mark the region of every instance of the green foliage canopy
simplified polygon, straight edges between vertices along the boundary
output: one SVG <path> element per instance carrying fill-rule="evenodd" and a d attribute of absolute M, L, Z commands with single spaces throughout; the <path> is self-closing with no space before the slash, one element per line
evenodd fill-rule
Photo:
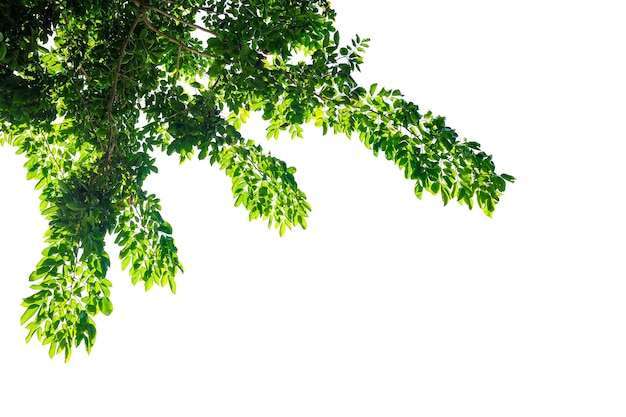
<path fill-rule="evenodd" d="M 416 104 L 405 100 L 400 92 L 373 85 L 363 89 L 351 76 L 359 69 L 368 40 L 357 37 L 344 44 L 333 24 L 335 15 L 327 0 L 12 0 L 0 3 L 0 144 L 7 143 L 26 156 L 27 178 L 37 181 L 42 213 L 49 222 L 43 256 L 30 277 L 34 293 L 22 301 L 25 308 L 21 321 L 28 330 L 27 341 L 35 335 L 49 350 L 50 356 L 63 352 L 67 361 L 73 348 L 83 343 L 89 353 L 96 339 L 95 314 L 111 314 L 110 281 L 105 278 L 110 262 L 104 243 L 106 234 L 114 234 L 124 269 L 129 268 L 132 283 L 167 285 L 175 292 L 175 273 L 182 269 L 172 235 L 172 226 L 161 217 L 159 199 L 141 188 L 148 175 L 157 171 L 151 151 L 158 149 L 177 154 L 181 161 L 196 157 L 217 165 L 230 177 L 236 206 L 244 206 L 252 219 L 262 218 L 281 233 L 297 225 L 305 229 L 310 206 L 294 178 L 295 170 L 238 132 L 251 112 L 260 112 L 267 123 L 267 138 L 278 138 L 281 130 L 302 138 L 302 124 L 312 122 L 326 132 L 356 135 L 375 155 L 382 153 L 415 182 L 415 194 L 421 198 L 423 190 L 440 195 L 446 205 L 452 198 L 472 208 L 475 204 L 490 216 L 511 175 L 497 174 L 491 157 L 479 149 L 479 144 L 460 139 L 442 117 L 420 112 Z"/>

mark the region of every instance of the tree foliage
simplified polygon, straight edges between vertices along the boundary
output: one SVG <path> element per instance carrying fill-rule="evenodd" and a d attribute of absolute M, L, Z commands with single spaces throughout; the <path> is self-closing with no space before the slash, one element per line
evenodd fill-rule
<path fill-rule="evenodd" d="M 35 335 L 44 345 L 48 343 L 50 356 L 63 352 L 67 360 L 81 342 L 90 351 L 97 337 L 94 316 L 113 312 L 107 270 L 110 263 L 103 240 L 108 233 L 116 236 L 123 268 L 128 268 L 133 283 L 167 285 L 175 292 L 174 274 L 181 269 L 170 226 L 160 215 L 159 199 L 141 188 L 148 175 L 157 171 L 152 151 L 159 149 L 178 156 L 181 161 L 197 157 L 218 165 L 231 179 L 235 205 L 247 208 L 251 219 L 261 218 L 281 232 L 296 226 L 305 228 L 310 206 L 294 179 L 295 168 L 264 152 L 259 144 L 241 136 L 239 129 L 252 112 L 260 112 L 267 123 L 266 138 L 276 138 L 285 130 L 293 137 L 302 137 L 302 125 L 311 122 L 326 132 L 356 135 L 366 147 L 394 162 L 415 185 L 415 193 L 420 199 L 424 190 L 440 195 L 446 205 L 452 198 L 470 207 L 477 205 L 490 216 L 511 175 L 497 174 L 491 156 L 480 150 L 479 144 L 460 139 L 441 117 L 421 112 L 415 104 L 404 99 L 400 91 L 376 86 L 360 87 L 353 78 L 361 63 L 368 40 L 357 37 L 343 44 L 333 23 L 336 14 L 325 0 L 8 0 L 0 2 L 0 144 L 8 143 L 26 157 L 27 178 L 35 180 L 41 195 L 41 212 L 49 222 L 43 256 L 30 277 L 34 293 L 22 301 L 25 308 L 21 321 L 28 330 L 27 341 Z"/>

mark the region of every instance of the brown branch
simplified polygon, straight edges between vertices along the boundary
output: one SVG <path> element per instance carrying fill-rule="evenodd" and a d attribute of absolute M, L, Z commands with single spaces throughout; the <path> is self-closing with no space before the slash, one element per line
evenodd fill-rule
<path fill-rule="evenodd" d="M 85 78 L 88 83 L 90 80 L 90 78 L 86 72 L 81 65 L 78 69 L 78 70 Z"/>
<path fill-rule="evenodd" d="M 177 45 L 181 48 L 185 50 L 201 56 L 207 57 L 216 58 L 216 56 L 212 54 L 197 50 L 186 45 L 177 39 L 170 36 L 156 28 L 144 13 L 142 13 L 142 18 L 147 27 L 153 31 L 158 35 L 164 38 Z"/>
<path fill-rule="evenodd" d="M 137 82 L 127 75 L 123 73 L 120 72 L 118 73 L 119 77 L 120 77 L 128 81 L 130 81 L 136 84 Z M 137 68 L 133 68 L 132 70 L 136 69 Z"/>
<path fill-rule="evenodd" d="M 141 3 L 145 8 L 156 12 L 164 16 L 177 22 L 196 29 L 212 35 L 218 37 L 216 33 L 207 28 L 188 21 L 184 20 L 173 15 L 155 6 L 145 3 Z"/>
<path fill-rule="evenodd" d="M 108 104 L 107 111 L 109 126 L 109 140 L 107 152 L 107 164 L 110 163 L 113 150 L 115 147 L 115 130 L 113 116 L 113 106 L 115 98 L 116 98 L 118 82 L 120 77 L 122 61 L 131 37 L 139 21 L 144 14 L 144 9 L 140 6 L 123 43 L 117 60 L 111 95 Z"/>

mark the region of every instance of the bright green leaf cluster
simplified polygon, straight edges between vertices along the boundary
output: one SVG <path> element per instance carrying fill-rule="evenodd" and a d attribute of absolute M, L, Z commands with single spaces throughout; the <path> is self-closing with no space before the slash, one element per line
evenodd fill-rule
<path fill-rule="evenodd" d="M 146 195 L 142 192 L 134 197 L 130 197 L 124 210 L 120 213 L 115 230 L 117 234 L 115 242 L 122 247 L 120 254 L 123 269 L 130 265 L 130 273 L 133 285 L 142 280 L 147 291 L 155 284 L 162 286 L 168 284 L 172 292 L 176 293 L 175 275 L 178 269 L 182 272 L 183 268 L 178 259 L 177 250 L 172 237 L 172 226 L 161 217 L 159 201 L 154 194 Z"/>
<path fill-rule="evenodd" d="M 512 175 L 497 174 L 492 159 L 475 143 L 459 139 L 442 117 L 421 113 L 416 105 L 404 99 L 401 92 L 373 85 L 366 89 L 357 84 L 352 75 L 359 70 L 369 40 L 358 37 L 343 45 L 334 26 L 335 13 L 327 0 L 246 0 L 8 0 L 0 3 L 0 144 L 8 143 L 26 157 L 27 178 L 37 181 L 43 215 L 49 223 L 43 257 L 30 277 L 34 294 L 24 299 L 22 322 L 28 330 L 28 341 L 36 334 L 52 355 L 63 352 L 68 360 L 73 348 L 83 343 L 90 352 L 96 337 L 95 315 L 113 313 L 109 282 L 106 278 L 109 261 L 104 242 L 107 234 L 115 234 L 123 269 L 128 269 L 132 283 L 143 282 L 145 288 L 168 285 L 175 292 L 175 275 L 181 268 L 170 224 L 161 217 L 159 199 L 143 189 L 144 180 L 157 170 L 152 152 L 157 148 L 185 160 L 196 158 L 218 165 L 231 179 L 235 204 L 248 210 L 250 219 L 262 219 L 283 235 L 288 228 L 304 227 L 311 208 L 295 179 L 295 168 L 262 150 L 261 145 L 241 135 L 240 129 L 253 112 L 259 112 L 267 123 L 266 138 L 278 139 L 282 131 L 294 138 L 303 136 L 303 124 L 312 123 L 326 133 L 356 134 L 366 147 L 394 162 L 415 185 L 415 193 L 420 199 L 424 190 L 440 195 L 446 205 L 452 198 L 471 207 L 476 204 L 490 216 Z"/>
<path fill-rule="evenodd" d="M 220 165 L 232 179 L 232 190 L 235 197 L 235 206 L 243 205 L 249 212 L 250 220 L 261 218 L 268 221 L 268 228 L 274 226 L 279 229 L 280 236 L 284 236 L 285 230 L 299 225 L 303 228 L 307 227 L 306 218 L 311 207 L 305 199 L 305 194 L 298 189 L 294 176 L 295 168 L 286 166 L 283 161 L 263 153 L 260 147 L 248 142 L 245 147 L 240 145 L 225 148 L 219 158 Z"/>

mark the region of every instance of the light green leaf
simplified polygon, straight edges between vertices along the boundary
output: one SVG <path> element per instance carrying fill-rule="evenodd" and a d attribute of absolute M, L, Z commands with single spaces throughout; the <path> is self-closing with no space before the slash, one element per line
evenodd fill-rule
<path fill-rule="evenodd" d="M 128 256 L 124 258 L 121 265 L 122 270 L 125 270 L 128 265 L 130 262 L 132 257 Z"/>
<path fill-rule="evenodd" d="M 107 316 L 111 314 L 113 310 L 113 305 L 109 298 L 105 297 L 104 297 L 99 300 L 99 306 L 100 310 L 103 314 Z"/>
<path fill-rule="evenodd" d="M 20 319 L 20 324 L 22 325 L 25 323 L 39 310 L 40 306 L 39 304 L 32 304 L 34 305 L 30 305 L 22 315 Z"/>

